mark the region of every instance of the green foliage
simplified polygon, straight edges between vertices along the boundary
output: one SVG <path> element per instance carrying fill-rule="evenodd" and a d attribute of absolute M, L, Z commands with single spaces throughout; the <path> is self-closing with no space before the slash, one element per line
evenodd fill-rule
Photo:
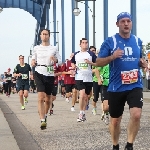
<path fill-rule="evenodd" d="M 150 50 L 150 42 L 148 42 L 145 47 L 147 49 L 145 50 Z"/>

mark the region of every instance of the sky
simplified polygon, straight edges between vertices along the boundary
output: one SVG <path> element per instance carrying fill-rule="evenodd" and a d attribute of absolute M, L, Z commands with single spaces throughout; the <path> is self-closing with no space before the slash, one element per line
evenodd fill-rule
<path fill-rule="evenodd" d="M 0 13 L 0 74 L 7 70 L 9 68 L 14 69 L 17 63 L 19 63 L 18 56 L 23 54 L 25 57 L 25 62 L 28 62 L 28 57 L 30 53 L 30 49 L 34 41 L 35 33 L 36 21 L 34 17 L 26 11 L 16 8 L 4 8 L 2 13 Z M 150 10 L 150 0 L 137 0 L 137 36 L 141 38 L 144 44 L 150 41 L 150 25 L 149 27 L 150 22 L 149 18 Z M 115 24 L 117 15 L 120 13 L 125 11 L 130 12 L 130 0 L 109 0 L 109 17 L 108 22 L 109 22 L 108 26 L 109 30 L 108 33 L 110 37 L 119 31 Z M 71 19 L 72 15 L 71 0 L 64 0 L 65 2 L 65 48 L 66 52 L 65 53 L 67 59 L 71 55 L 72 41 L 71 39 L 72 25 Z M 96 0 L 96 48 L 99 49 L 104 39 L 103 38 L 103 0 Z M 76 17 L 76 30 L 75 47 L 76 51 L 80 50 L 79 44 L 79 40 L 85 36 L 84 27 L 85 27 L 84 18 L 85 17 L 84 10 L 85 5 L 83 3 L 79 3 L 78 6 L 81 11 L 80 15 Z M 57 0 L 57 16 L 59 35 L 59 44 L 60 56 L 61 54 L 61 47 L 62 43 L 61 41 L 62 37 L 61 30 L 61 0 Z M 92 33 L 93 29 L 92 22 L 92 14 L 91 10 L 93 9 L 92 2 L 89 2 L 89 41 L 89 45 L 92 45 Z M 50 30 L 53 31 L 53 10 L 51 5 L 50 14 Z M 53 35 L 52 33 L 50 42 L 53 46 Z"/>

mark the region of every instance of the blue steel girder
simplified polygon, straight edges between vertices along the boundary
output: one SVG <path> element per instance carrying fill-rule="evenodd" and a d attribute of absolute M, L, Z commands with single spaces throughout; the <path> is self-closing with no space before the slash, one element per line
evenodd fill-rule
<path fill-rule="evenodd" d="M 24 10 L 30 13 L 37 21 L 38 22 L 40 22 L 41 16 L 41 5 L 38 4 L 30 0 L 0 0 L 0 7 L 5 8 L 19 8 Z"/>
<path fill-rule="evenodd" d="M 30 0 L 32 1 L 41 5 L 42 5 L 43 1 L 44 0 Z M 46 4 L 51 4 L 51 0 L 46 0 Z"/>

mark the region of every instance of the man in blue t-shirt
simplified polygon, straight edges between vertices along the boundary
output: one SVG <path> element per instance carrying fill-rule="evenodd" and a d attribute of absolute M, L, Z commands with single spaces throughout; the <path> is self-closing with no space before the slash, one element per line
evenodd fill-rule
<path fill-rule="evenodd" d="M 134 35 L 130 34 L 132 27 L 132 19 L 130 14 L 126 12 L 118 14 L 116 24 L 119 28 L 119 32 L 113 36 L 106 39 L 102 45 L 96 62 L 97 66 L 104 66 L 110 63 L 110 77 L 108 90 L 109 92 L 109 112 L 111 117 L 110 124 L 110 131 L 112 139 L 113 145 L 113 150 L 119 150 L 119 140 L 120 128 L 120 124 L 124 109 L 124 106 L 127 101 L 130 111 L 130 119 L 128 127 L 128 134 L 127 143 L 124 150 L 133 150 L 133 143 L 138 132 L 140 124 L 140 121 L 143 103 L 143 96 L 142 89 L 143 87 L 140 70 L 140 67 L 146 67 L 147 63 L 142 58 L 142 42 L 139 38 Z"/>

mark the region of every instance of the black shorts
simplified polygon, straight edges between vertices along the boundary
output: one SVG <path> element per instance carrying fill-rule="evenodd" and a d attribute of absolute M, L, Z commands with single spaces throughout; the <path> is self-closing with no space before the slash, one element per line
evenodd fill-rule
<path fill-rule="evenodd" d="M 16 83 L 12 83 L 12 88 L 16 88 Z"/>
<path fill-rule="evenodd" d="M 22 91 L 26 90 L 29 91 L 29 86 L 30 88 L 29 84 L 20 85 L 22 84 L 18 85 L 17 90 L 17 92 L 21 91 L 22 89 Z"/>
<path fill-rule="evenodd" d="M 75 84 L 66 84 L 65 87 L 66 93 L 72 92 L 73 89 L 75 89 Z"/>
<path fill-rule="evenodd" d="M 35 71 L 34 76 L 37 89 L 37 92 L 44 92 L 48 95 L 51 95 L 53 90 L 54 80 L 54 76 L 45 76 L 41 74 L 39 74 L 39 73 Z"/>
<path fill-rule="evenodd" d="M 93 101 L 96 102 L 98 101 L 99 95 L 101 92 L 101 87 L 103 86 L 99 85 L 98 86 L 98 82 L 93 82 L 93 89 L 94 97 Z"/>
<path fill-rule="evenodd" d="M 88 96 L 89 95 L 92 89 L 93 83 L 91 82 L 83 82 L 83 80 L 76 80 L 76 84 L 77 88 L 79 91 L 85 89 L 85 92 Z"/>
<path fill-rule="evenodd" d="M 102 103 L 104 100 L 108 100 L 109 96 L 109 92 L 106 90 L 108 90 L 108 86 L 102 85 L 101 95 L 101 99 Z"/>
<path fill-rule="evenodd" d="M 63 80 L 58 81 L 60 82 L 61 87 L 65 87 L 64 80 Z"/>
<path fill-rule="evenodd" d="M 53 85 L 52 95 L 55 96 L 57 95 L 58 86 L 57 85 Z"/>
<path fill-rule="evenodd" d="M 142 108 L 143 104 L 143 90 L 140 88 L 134 88 L 134 89 L 122 92 L 109 92 L 108 105 L 109 103 L 109 112 L 111 117 L 114 118 L 118 118 L 123 115 L 124 107 L 127 100 L 127 102 L 128 106 L 129 104 L 129 109 L 134 107 L 141 108 Z"/>

